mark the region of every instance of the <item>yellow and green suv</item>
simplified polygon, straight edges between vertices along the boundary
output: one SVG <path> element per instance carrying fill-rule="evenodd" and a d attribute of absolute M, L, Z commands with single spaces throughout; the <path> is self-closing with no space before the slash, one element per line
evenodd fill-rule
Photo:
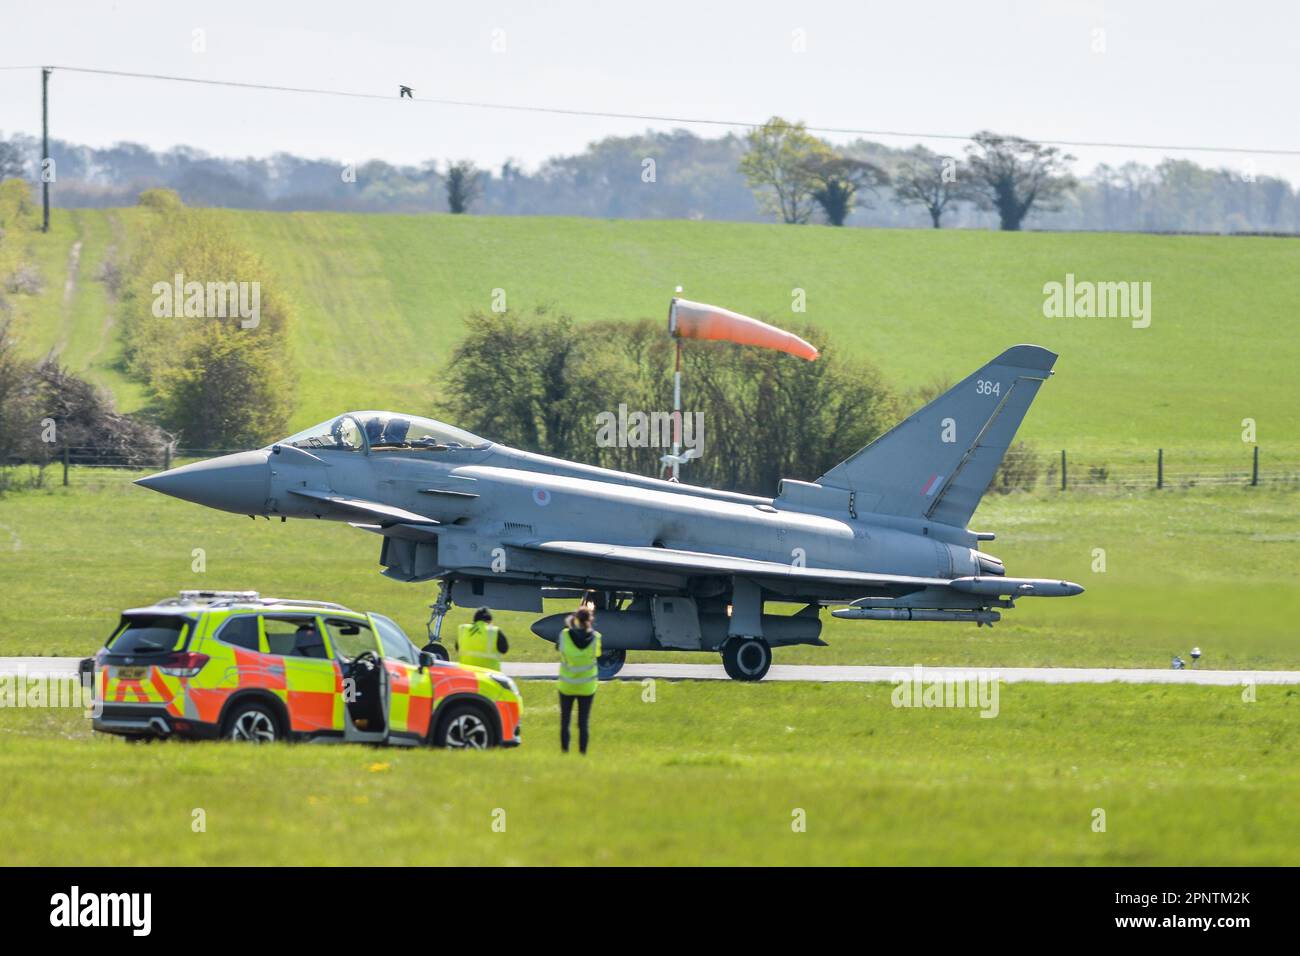
<path fill-rule="evenodd" d="M 447 662 L 416 648 L 397 624 L 378 613 L 354 611 L 335 603 L 260 597 L 256 592 L 182 591 L 179 596 L 125 611 L 105 647 L 82 663 L 83 673 L 92 672 L 102 712 L 94 721 L 95 730 L 136 738 L 221 738 L 262 742 L 297 739 L 474 748 L 520 744 L 521 698 L 516 684 L 502 673 Z"/>

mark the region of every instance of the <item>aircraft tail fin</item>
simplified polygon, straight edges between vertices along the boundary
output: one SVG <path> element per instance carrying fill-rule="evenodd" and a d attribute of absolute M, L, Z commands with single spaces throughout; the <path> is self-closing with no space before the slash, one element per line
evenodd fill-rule
<path fill-rule="evenodd" d="M 874 512 L 929 520 L 964 528 L 993 478 L 1042 382 L 1047 378 L 1058 355 L 1037 345 L 1017 345 L 1007 350 L 818 479 L 818 483 L 853 491 L 855 513 Z"/>

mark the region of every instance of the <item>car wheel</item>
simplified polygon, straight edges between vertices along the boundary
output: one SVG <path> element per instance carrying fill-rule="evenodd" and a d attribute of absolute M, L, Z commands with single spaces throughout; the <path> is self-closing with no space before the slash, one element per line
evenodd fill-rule
<path fill-rule="evenodd" d="M 752 682 L 760 680 L 766 675 L 771 664 L 771 648 L 762 638 L 742 637 L 732 637 L 724 644 L 722 650 L 723 667 L 728 676 L 735 680 Z"/>
<path fill-rule="evenodd" d="M 616 649 L 605 652 L 597 658 L 598 678 L 602 680 L 612 679 L 622 668 L 626 660 L 626 649 Z"/>
<path fill-rule="evenodd" d="M 228 740 L 258 743 L 274 742 L 280 738 L 279 725 L 276 716 L 267 704 L 257 702 L 249 702 L 235 706 L 227 720 L 222 736 Z"/>
<path fill-rule="evenodd" d="M 495 732 L 482 708 L 469 702 L 457 702 L 447 706 L 439 718 L 433 741 L 436 746 L 452 749 L 486 749 L 496 745 Z"/>

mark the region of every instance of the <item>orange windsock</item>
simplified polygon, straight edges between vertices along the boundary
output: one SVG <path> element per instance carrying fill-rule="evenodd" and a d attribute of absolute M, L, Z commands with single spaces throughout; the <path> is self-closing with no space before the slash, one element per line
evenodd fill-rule
<path fill-rule="evenodd" d="M 723 308 L 674 297 L 670 306 L 669 331 L 674 337 L 726 341 L 781 351 L 811 361 L 818 358 L 819 352 L 813 345 L 796 335 L 755 319 Z"/>

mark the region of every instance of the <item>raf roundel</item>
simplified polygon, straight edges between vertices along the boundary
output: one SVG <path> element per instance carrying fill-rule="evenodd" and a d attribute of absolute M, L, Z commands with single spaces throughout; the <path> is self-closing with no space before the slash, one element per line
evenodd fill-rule
<path fill-rule="evenodd" d="M 549 491 L 543 488 L 535 488 L 532 494 L 533 500 L 538 506 L 545 507 L 551 502 L 551 495 Z"/>

